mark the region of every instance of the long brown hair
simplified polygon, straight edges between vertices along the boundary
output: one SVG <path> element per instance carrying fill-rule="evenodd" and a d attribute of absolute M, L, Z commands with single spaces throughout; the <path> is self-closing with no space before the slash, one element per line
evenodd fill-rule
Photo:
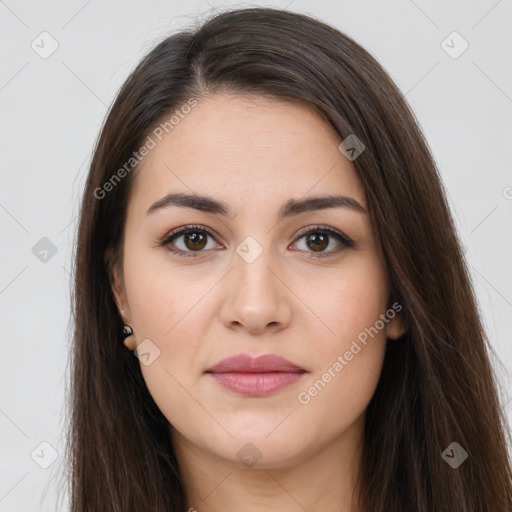
<path fill-rule="evenodd" d="M 219 92 L 262 95 L 312 106 L 337 132 L 342 140 L 354 133 L 366 148 L 353 163 L 366 191 L 373 226 L 387 266 L 393 299 L 402 305 L 408 333 L 395 342 L 389 342 L 379 383 L 367 409 L 359 501 L 363 512 L 510 512 L 512 508 L 512 475 L 506 418 L 500 406 L 497 380 L 488 355 L 493 352 L 482 326 L 467 267 L 436 167 L 418 124 L 403 96 L 377 61 L 352 39 L 324 23 L 304 15 L 268 8 L 251 8 L 223 12 L 208 19 L 198 29 L 175 34 L 162 40 L 145 56 L 123 85 L 109 111 L 96 144 L 82 200 L 75 259 L 73 297 L 74 335 L 71 360 L 70 419 L 68 446 L 71 512 L 112 511 L 185 511 L 186 505 L 183 482 L 169 436 L 169 424 L 147 390 L 137 359 L 121 342 L 122 323 L 111 293 L 105 253 L 110 246 L 121 260 L 128 196 L 138 167 L 133 155 L 158 125 L 192 99 Z M 468 459 L 454 469 L 441 454 L 455 442 L 467 452 Z"/>

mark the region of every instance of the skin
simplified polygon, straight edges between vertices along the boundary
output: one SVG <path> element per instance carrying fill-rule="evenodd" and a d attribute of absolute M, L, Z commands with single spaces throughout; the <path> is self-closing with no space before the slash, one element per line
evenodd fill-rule
<path fill-rule="evenodd" d="M 161 353 L 148 365 L 140 364 L 149 392 L 170 423 L 173 443 L 184 477 L 189 507 L 205 512 L 280 510 L 295 511 L 358 511 L 353 495 L 360 463 L 365 410 L 375 390 L 382 365 L 387 338 L 399 338 L 405 330 L 401 316 L 396 314 L 306 405 L 299 402 L 298 394 L 308 389 L 344 354 L 363 330 L 373 325 L 390 308 L 388 274 L 373 234 L 370 215 L 345 208 L 332 208 L 304 213 L 278 221 L 277 213 L 284 201 L 315 195 L 341 194 L 352 197 L 368 210 L 365 191 L 352 163 L 339 151 L 340 137 L 311 108 L 259 97 L 219 94 L 207 96 L 149 152 L 136 179 L 128 205 L 122 263 L 110 260 L 112 285 L 119 311 L 135 333 L 124 341 L 130 351 L 147 338 Z M 300 381 L 264 397 L 249 397 L 224 389 L 204 371 L 224 358 L 241 352 L 256 356 L 269 353 L 280 355 L 306 370 Z M 235 215 L 231 218 L 173 205 L 146 216 L 149 206 L 171 192 L 191 192 L 227 202 Z M 200 252 L 181 234 L 173 240 L 174 247 L 196 255 L 188 258 L 173 254 L 160 243 L 171 230 L 191 223 L 210 228 L 216 234 Z M 343 233 L 356 243 L 355 248 L 346 248 L 330 235 L 328 247 L 307 245 L 308 236 L 296 237 L 299 229 L 321 223 Z M 263 252 L 250 264 L 235 251 L 247 236 L 255 238 Z M 236 457 L 240 449 L 250 441 L 262 456 L 251 468 Z"/>

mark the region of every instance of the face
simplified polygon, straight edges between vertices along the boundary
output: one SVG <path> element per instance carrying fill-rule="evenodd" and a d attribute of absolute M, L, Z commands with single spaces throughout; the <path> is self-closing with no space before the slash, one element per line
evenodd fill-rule
<path fill-rule="evenodd" d="M 111 264 L 113 289 L 118 307 L 135 333 L 124 342 L 128 350 L 137 349 L 141 370 L 151 395 L 171 425 L 174 443 L 242 466 L 251 456 L 262 467 L 295 464 L 347 437 L 356 427 L 361 430 L 363 414 L 377 386 L 387 338 L 396 338 L 404 332 L 399 314 L 390 305 L 388 276 L 372 230 L 365 192 L 353 165 L 338 149 L 341 138 L 309 108 L 267 99 L 237 96 L 213 95 L 203 99 L 166 134 L 150 152 L 136 178 L 128 206 L 122 264 Z M 254 358 L 270 354 L 283 357 L 298 368 L 272 366 L 272 361 L 260 361 L 264 368 L 229 367 L 227 373 L 207 373 L 225 358 L 243 354 Z M 348 198 L 320 209 L 321 201 L 300 207 L 284 208 L 290 200 L 299 201 L 338 195 Z M 192 203 L 160 202 L 168 194 L 189 194 L 196 203 Z M 222 205 L 223 209 L 199 202 L 203 196 Z"/>

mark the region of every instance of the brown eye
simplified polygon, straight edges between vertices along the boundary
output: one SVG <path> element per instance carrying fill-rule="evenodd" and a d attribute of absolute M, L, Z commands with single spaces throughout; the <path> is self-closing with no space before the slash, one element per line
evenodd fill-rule
<path fill-rule="evenodd" d="M 187 248 L 193 251 L 197 251 L 203 249 L 206 245 L 207 235 L 196 231 L 197 232 L 192 232 L 183 234 L 184 239 L 184 243 Z"/>
<path fill-rule="evenodd" d="M 306 236 L 306 243 L 310 249 L 311 249 L 315 252 L 318 251 L 323 251 L 329 244 L 329 237 L 322 233 L 315 233 Z"/>
<path fill-rule="evenodd" d="M 198 256 L 207 249 L 212 248 L 222 249 L 223 246 L 215 242 L 215 235 L 209 229 L 199 226 L 186 226 L 172 231 L 168 234 L 160 244 L 167 247 L 169 251 L 179 256 L 188 257 L 194 257 Z M 310 254 L 313 257 L 326 257 L 338 254 L 341 250 L 355 246 L 354 242 L 340 232 L 325 226 L 315 226 L 303 229 L 296 240 L 295 244 L 300 240 L 304 239 L 305 243 L 305 248 L 300 250 Z M 338 245 L 327 250 L 332 244 L 333 239 Z M 212 241 L 212 245 L 208 247 L 209 237 Z"/>
<path fill-rule="evenodd" d="M 170 251 L 180 256 L 193 257 L 204 251 L 207 248 L 223 248 L 214 242 L 210 247 L 207 247 L 209 237 L 214 241 L 215 239 L 213 233 L 205 228 L 197 226 L 187 226 L 171 231 L 164 239 L 161 243 L 162 246 L 167 246 Z"/>
<path fill-rule="evenodd" d="M 320 225 L 303 229 L 299 234 L 298 240 L 304 239 L 305 251 L 313 254 L 313 257 L 327 257 L 338 253 L 345 248 L 350 248 L 355 246 L 354 242 L 343 234 L 328 227 Z M 331 244 L 332 238 L 339 245 L 331 250 L 326 250 Z"/>

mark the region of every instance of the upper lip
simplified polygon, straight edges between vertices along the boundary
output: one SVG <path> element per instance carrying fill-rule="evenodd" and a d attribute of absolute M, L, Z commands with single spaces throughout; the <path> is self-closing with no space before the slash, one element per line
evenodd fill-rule
<path fill-rule="evenodd" d="M 239 354 L 224 359 L 206 371 L 208 373 L 224 373 L 233 372 L 254 373 L 277 372 L 305 372 L 305 370 L 282 357 L 272 354 L 267 354 L 254 358 L 247 354 Z"/>

